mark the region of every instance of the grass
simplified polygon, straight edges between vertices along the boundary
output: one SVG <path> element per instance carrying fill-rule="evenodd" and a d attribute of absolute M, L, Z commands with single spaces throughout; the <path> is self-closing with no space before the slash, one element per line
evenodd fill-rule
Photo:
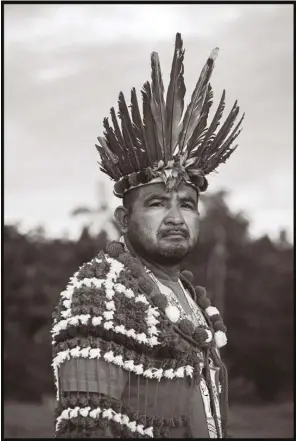
<path fill-rule="evenodd" d="M 276 404 L 263 406 L 237 405 L 231 407 L 229 412 L 230 430 L 230 436 L 237 438 L 293 438 L 293 434 L 294 410 L 292 401 L 287 403 Z M 48 400 L 47 404 L 39 405 L 27 403 L 7 402 L 4 405 L 4 437 L 29 438 L 42 437 L 44 438 L 53 436 L 53 402 Z"/>
<path fill-rule="evenodd" d="M 273 404 L 263 406 L 247 405 L 236 405 L 231 408 L 229 413 L 230 429 L 229 431 L 230 435 L 236 438 L 289 438 L 293 439 L 294 433 L 294 406 L 292 402 L 287 403 Z"/>

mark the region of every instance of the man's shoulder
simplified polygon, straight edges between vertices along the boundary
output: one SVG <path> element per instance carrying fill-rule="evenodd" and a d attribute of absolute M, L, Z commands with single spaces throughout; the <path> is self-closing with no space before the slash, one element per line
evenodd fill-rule
<path fill-rule="evenodd" d="M 101 251 L 94 257 L 90 260 L 84 263 L 80 266 L 78 270 L 70 280 L 71 282 L 80 281 L 87 279 L 108 279 L 106 278 L 114 279 L 124 268 L 124 263 L 120 261 L 120 255 L 110 255 L 108 251 L 108 244 L 106 249 Z"/>
<path fill-rule="evenodd" d="M 154 325 L 158 322 L 159 311 L 151 304 L 148 292 L 152 293 L 153 282 L 149 285 L 149 276 L 144 277 L 145 270 L 139 261 L 124 250 L 120 244 L 112 242 L 92 260 L 83 264 L 70 280 L 66 288 L 61 294 L 54 316 L 54 324 L 52 332 L 55 351 L 61 350 L 61 342 L 75 339 L 76 347 L 78 344 L 75 338 L 83 338 L 87 340 L 87 344 L 91 347 L 90 338 L 105 340 L 107 333 L 111 339 L 122 343 L 122 336 L 140 345 L 145 344 L 151 347 L 158 345 L 157 335 L 158 331 Z"/>
<path fill-rule="evenodd" d="M 150 285 L 152 283 L 146 274 L 143 266 L 140 261 L 125 250 L 122 243 L 113 241 L 107 244 L 104 250 L 100 251 L 94 258 L 82 264 L 69 280 L 65 288 L 60 294 L 59 303 L 63 319 L 67 317 L 67 313 L 70 318 L 70 312 L 64 311 L 71 309 L 71 315 L 84 314 L 88 314 L 93 315 L 100 303 L 113 300 L 115 293 L 119 294 L 120 299 L 123 297 L 128 299 L 132 302 L 138 300 L 138 298 L 144 300 L 146 290 L 152 291 Z"/>
<path fill-rule="evenodd" d="M 81 281 L 85 279 L 95 279 L 114 278 L 115 275 L 125 268 L 126 259 L 126 254 L 127 254 L 124 250 L 124 245 L 120 242 L 115 241 L 111 241 L 106 245 L 107 246 L 91 259 L 88 261 L 83 263 L 74 274 L 74 275 L 70 277 L 69 283 L 73 284 L 78 281 Z"/>
<path fill-rule="evenodd" d="M 101 251 L 89 261 L 83 263 L 73 275 L 69 279 L 64 289 L 60 294 L 56 310 L 53 315 L 55 320 L 68 319 L 72 315 L 93 313 L 93 303 L 100 297 L 100 293 L 103 294 L 108 286 L 115 283 L 123 282 L 125 278 L 121 277 L 124 268 L 124 264 L 118 260 L 119 254 L 111 256 L 108 250 L 109 243 L 105 249 Z"/>

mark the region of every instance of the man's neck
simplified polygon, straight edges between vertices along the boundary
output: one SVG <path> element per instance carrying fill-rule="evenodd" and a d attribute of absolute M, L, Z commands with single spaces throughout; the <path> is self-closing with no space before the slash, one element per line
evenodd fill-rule
<path fill-rule="evenodd" d="M 124 242 L 126 247 L 131 254 L 140 259 L 143 264 L 157 277 L 164 279 L 175 281 L 178 281 L 180 274 L 180 264 L 170 265 L 166 265 L 153 262 L 146 258 L 138 254 L 132 246 L 130 242 L 127 237 L 124 237 Z"/>
<path fill-rule="evenodd" d="M 179 265 L 169 266 L 162 265 L 155 263 L 153 263 L 139 257 L 148 269 L 158 278 L 165 280 L 170 280 L 176 282 L 178 281 L 180 274 L 180 267 Z"/>

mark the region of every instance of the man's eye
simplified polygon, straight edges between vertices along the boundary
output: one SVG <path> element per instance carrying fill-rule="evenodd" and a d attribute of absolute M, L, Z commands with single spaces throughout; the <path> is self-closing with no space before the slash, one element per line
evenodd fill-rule
<path fill-rule="evenodd" d="M 190 204 L 186 203 L 183 203 L 182 206 L 182 208 L 186 208 L 193 209 L 195 208 Z"/>
<path fill-rule="evenodd" d="M 163 203 L 159 201 L 160 202 L 153 202 L 148 205 L 151 207 L 158 207 L 163 206 Z"/>

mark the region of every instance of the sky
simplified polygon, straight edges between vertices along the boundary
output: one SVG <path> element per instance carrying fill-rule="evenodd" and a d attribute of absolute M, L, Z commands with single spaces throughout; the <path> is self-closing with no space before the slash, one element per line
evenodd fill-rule
<path fill-rule="evenodd" d="M 176 32 L 181 32 L 185 49 L 185 81 L 187 92 L 187 104 L 202 68 L 212 49 L 218 46 L 220 50 L 211 81 L 214 92 L 214 111 L 225 87 L 226 91 L 226 114 L 237 98 L 241 108 L 246 114 L 243 130 L 239 138 L 239 147 L 227 163 L 220 166 L 217 173 L 209 176 L 209 192 L 224 189 L 229 192 L 227 201 L 234 212 L 242 211 L 250 221 L 250 232 L 255 238 L 265 233 L 276 239 L 281 228 L 287 229 L 289 240 L 293 239 L 293 6 L 282 4 L 215 4 L 179 5 L 153 4 L 124 4 L 5 4 L 4 9 L 4 206 L 6 223 L 18 223 L 23 232 L 42 224 L 49 236 L 58 237 L 67 234 L 71 237 L 76 237 L 85 219 L 71 218 L 70 211 L 79 206 L 96 207 L 105 201 L 112 211 L 120 201 L 112 195 L 112 183 L 100 171 L 97 163 L 96 138 L 103 133 L 102 121 L 112 106 L 117 106 L 118 93 L 122 90 L 129 102 L 131 88 L 136 87 L 139 97 L 142 86 L 150 77 L 150 55 L 153 50 L 159 53 L 165 88 L 168 84 Z"/>

